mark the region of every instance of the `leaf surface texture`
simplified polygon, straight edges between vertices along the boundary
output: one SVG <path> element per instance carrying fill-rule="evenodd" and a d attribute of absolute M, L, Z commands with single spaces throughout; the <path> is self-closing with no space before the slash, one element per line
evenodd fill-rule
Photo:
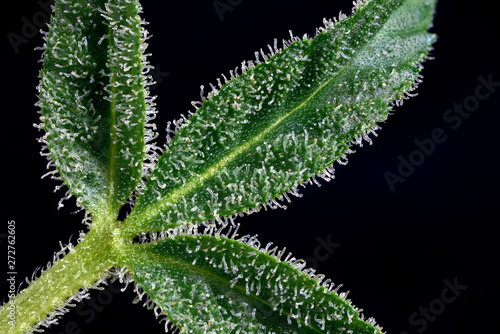
<path fill-rule="evenodd" d="M 243 212 L 257 211 L 266 203 L 271 206 L 279 205 L 275 200 L 299 194 L 296 187 L 318 176 L 328 179 L 332 178 L 334 162 L 344 158 L 352 144 L 368 138 L 367 134 L 377 129 L 377 123 L 384 121 L 392 108 L 391 101 L 402 99 L 413 89 L 421 70 L 420 64 L 427 55 L 436 36 L 426 32 L 432 22 L 435 0 L 381 1 L 374 0 L 359 4 L 356 13 L 335 23 L 329 22 L 318 33 L 314 39 L 293 37 L 282 51 L 270 46 L 271 54 L 256 52 L 256 60 L 243 63 L 244 72 L 219 89 L 215 88 L 197 112 L 177 128 L 177 133 L 160 159 L 133 211 L 125 222 L 125 231 L 131 235 L 162 230 L 184 224 L 216 220 Z"/>
<path fill-rule="evenodd" d="M 101 211 L 116 213 L 123 202 L 129 198 L 141 180 L 146 148 L 145 144 L 147 132 L 145 125 L 147 110 L 143 54 L 143 32 L 139 15 L 140 7 L 137 1 L 65 1 L 56 2 L 46 41 L 40 87 L 41 126 L 46 132 L 43 140 L 48 149 L 57 172 L 69 188 L 84 206 L 92 212 Z"/>
<path fill-rule="evenodd" d="M 330 280 L 325 281 L 322 275 L 316 276 L 311 270 L 301 271 L 306 263 L 287 256 L 287 261 L 279 260 L 285 253 L 269 245 L 262 250 L 257 238 L 246 236 L 238 240 L 219 235 L 194 234 L 190 235 L 180 235 L 150 244 L 133 245 L 127 252 L 127 266 L 132 270 L 134 279 L 167 316 L 171 322 L 184 333 L 371 333 L 381 333 L 373 319 L 362 320 L 357 310 L 346 298 L 346 293 L 338 293 Z"/>

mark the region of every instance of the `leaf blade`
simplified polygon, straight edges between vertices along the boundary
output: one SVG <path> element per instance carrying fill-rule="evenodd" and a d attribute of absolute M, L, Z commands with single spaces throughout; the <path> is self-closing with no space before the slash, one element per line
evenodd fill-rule
<path fill-rule="evenodd" d="M 215 220 L 241 212 L 254 212 L 264 203 L 291 193 L 296 194 L 296 187 L 318 174 L 331 178 L 330 166 L 348 152 L 353 141 L 375 128 L 378 122 L 385 120 L 391 108 L 387 103 L 402 98 L 413 86 L 421 69 L 417 66 L 427 56 L 435 37 L 427 32 L 435 5 L 435 0 L 413 1 L 367 1 L 360 5 L 355 15 L 328 26 L 316 36 L 314 40 L 293 38 L 289 47 L 258 64 L 249 63 L 247 71 L 221 88 L 210 93 L 210 97 L 178 133 L 161 158 L 134 210 L 125 222 L 125 232 L 131 236 L 142 232 L 157 231 L 183 224 Z M 384 45 L 389 32 L 401 35 L 409 41 L 404 45 L 412 48 L 407 57 L 394 57 L 394 52 L 380 52 L 386 62 L 375 68 L 370 65 L 370 50 L 387 51 Z M 401 19 L 413 14 L 412 24 L 401 24 Z M 416 44 L 410 40 L 414 37 L 422 43 Z M 397 67 L 390 62 L 400 61 Z"/>
<path fill-rule="evenodd" d="M 141 180 L 145 148 L 145 125 L 147 106 L 146 79 L 142 73 L 144 66 L 142 59 L 143 49 L 143 33 L 139 16 L 140 7 L 137 1 L 89 1 L 56 1 L 44 53 L 44 64 L 40 74 L 40 89 L 41 127 L 46 131 L 43 139 L 57 172 L 71 191 L 90 212 L 107 211 L 115 214 L 123 202 L 130 196 Z"/>
<path fill-rule="evenodd" d="M 151 244 L 134 245 L 126 250 L 126 264 L 136 282 L 168 317 L 172 323 L 186 333 L 236 333 L 240 332 L 261 333 L 352 333 L 382 333 L 372 318 L 364 322 L 359 315 L 358 310 L 345 299 L 346 295 L 342 293 L 338 294 L 329 280 L 322 285 L 323 275 L 314 276 L 313 271 L 303 271 L 304 262 L 296 260 L 281 261 L 282 251 L 260 249 L 257 239 L 248 236 L 238 240 L 219 235 L 184 235 L 180 234 Z"/>

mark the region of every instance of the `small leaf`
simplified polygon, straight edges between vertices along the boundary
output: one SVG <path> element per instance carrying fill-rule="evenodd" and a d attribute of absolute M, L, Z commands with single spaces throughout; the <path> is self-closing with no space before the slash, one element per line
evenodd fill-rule
<path fill-rule="evenodd" d="M 159 161 L 133 211 L 123 226 L 129 237 L 144 232 L 159 231 L 183 224 L 215 220 L 242 212 L 252 213 L 265 205 L 274 206 L 279 205 L 274 199 L 288 199 L 287 193 L 298 195 L 297 185 L 313 181 L 316 176 L 331 179 L 333 172 L 332 164 L 346 155 L 354 142 L 361 143 L 362 138 L 371 141 L 367 135 L 377 129 L 377 123 L 386 120 L 393 101 L 406 98 L 406 93 L 414 89 L 421 68 L 420 64 L 427 55 L 436 36 L 426 32 L 432 22 L 435 0 L 390 1 L 374 0 L 356 4 L 356 13 L 335 23 L 326 21 L 314 39 L 293 37 L 282 51 L 270 46 L 271 54 L 256 53 L 256 60 L 242 63 L 244 71 L 238 78 L 233 78 L 219 90 L 214 87 L 207 100 L 195 114 L 176 129 L 176 135 Z"/>
<path fill-rule="evenodd" d="M 43 138 L 57 171 L 71 191 L 91 212 L 106 207 L 114 213 L 131 194 L 141 180 L 145 148 L 145 127 L 147 104 L 146 78 L 143 74 L 145 64 L 142 59 L 144 38 L 138 13 L 140 9 L 138 1 L 56 1 L 46 42 L 40 86 L 41 127 L 47 132 Z"/>
<path fill-rule="evenodd" d="M 260 245 L 256 238 L 247 236 L 239 240 L 219 235 L 196 234 L 174 236 L 154 243 L 129 246 L 125 261 L 135 281 L 170 320 L 183 333 L 348 333 L 367 334 L 382 333 L 372 318 L 363 321 L 357 310 L 346 298 L 346 293 L 337 293 L 337 287 L 329 280 L 323 281 L 323 275 L 315 275 L 312 270 L 302 270 L 306 262 L 287 257 L 287 261 L 280 260 L 284 252 L 280 252 L 275 248 L 259 249 Z"/>

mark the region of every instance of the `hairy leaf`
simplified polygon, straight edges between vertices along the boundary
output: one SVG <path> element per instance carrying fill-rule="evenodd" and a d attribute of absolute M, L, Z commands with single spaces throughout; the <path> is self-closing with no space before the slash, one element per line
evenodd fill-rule
<path fill-rule="evenodd" d="M 146 99 L 148 93 L 144 88 L 146 81 L 143 72 L 146 64 L 143 60 L 143 41 L 141 21 L 138 15 L 140 8 L 138 1 L 112 0 L 74 1 L 56 1 L 46 41 L 40 87 L 41 127 L 47 132 L 43 138 L 56 168 L 51 174 L 58 172 L 71 191 L 90 211 L 105 210 L 116 211 L 131 194 L 140 181 L 145 153 L 145 126 L 147 106 Z"/>
<path fill-rule="evenodd" d="M 269 245 L 261 249 L 257 238 L 246 236 L 238 240 L 224 236 L 193 233 L 189 235 L 178 235 L 150 244 L 133 245 L 128 248 L 126 261 L 134 279 L 155 304 L 166 314 L 170 322 L 184 333 L 340 333 L 374 334 L 382 331 L 371 318 L 363 320 L 357 310 L 346 298 L 346 293 L 339 293 L 330 280 L 323 281 L 323 275 L 315 275 L 313 270 L 302 270 L 306 262 L 287 256 L 286 261 L 280 260 L 284 253 Z"/>
<path fill-rule="evenodd" d="M 436 0 L 372 0 L 356 4 L 356 13 L 337 22 L 327 20 L 314 39 L 292 37 L 283 50 L 270 46 L 271 55 L 256 52 L 256 60 L 242 63 L 243 73 L 236 78 L 232 78 L 219 90 L 214 87 L 208 98 L 192 117 L 176 127 L 176 135 L 159 161 L 133 211 L 123 226 L 130 236 L 143 232 L 158 231 L 178 225 L 216 219 L 242 212 L 254 212 L 264 205 L 280 205 L 274 199 L 288 199 L 287 193 L 298 195 L 297 186 L 317 176 L 330 180 L 333 172 L 332 164 L 350 152 L 348 147 L 364 138 L 370 140 L 367 134 L 377 129 L 377 123 L 385 120 L 392 107 L 390 102 L 408 97 L 406 93 L 413 90 L 421 69 L 420 64 L 426 57 L 436 36 L 426 33 L 432 20 Z"/>

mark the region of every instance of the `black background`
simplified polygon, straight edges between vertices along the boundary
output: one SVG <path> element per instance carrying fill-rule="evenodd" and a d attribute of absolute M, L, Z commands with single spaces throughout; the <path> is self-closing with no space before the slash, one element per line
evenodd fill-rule
<path fill-rule="evenodd" d="M 263 212 L 239 219 L 242 233 L 258 234 L 264 244 L 270 241 L 290 251 L 298 258 L 311 258 L 319 245 L 318 238 L 339 244 L 326 259 L 317 263 L 317 270 L 351 291 L 349 298 L 368 315 L 375 317 L 388 333 L 492 333 L 498 315 L 499 281 L 497 228 L 500 179 L 498 175 L 500 87 L 454 130 L 442 117 L 448 109 L 472 99 L 479 84 L 479 75 L 500 83 L 500 30 L 495 11 L 483 2 L 440 0 L 433 30 L 440 37 L 432 54 L 436 59 L 425 63 L 424 80 L 417 91 L 419 95 L 395 110 L 371 146 L 358 147 L 346 166 L 336 166 L 336 180 L 318 187 L 307 186 L 302 199 L 294 199 L 288 209 Z M 161 81 L 154 89 L 159 111 L 157 123 L 164 139 L 166 122 L 189 110 L 191 100 L 199 100 L 199 88 L 239 65 L 242 60 L 254 58 L 252 53 L 277 39 L 288 38 L 289 28 L 297 35 L 312 34 L 325 17 L 337 16 L 339 11 L 350 13 L 351 1 L 289 0 L 285 1 L 255 0 L 232 1 L 235 6 L 220 19 L 211 1 L 161 1 L 143 0 L 144 18 L 151 23 L 147 28 L 154 36 L 149 42 L 150 62 L 162 71 Z M 4 8 L 1 33 L 2 97 L 2 186 L 3 190 L 0 271 L 2 298 L 8 293 L 5 283 L 7 261 L 5 236 L 7 220 L 16 220 L 16 258 L 18 283 L 31 275 L 37 266 L 44 266 L 59 248 L 59 241 L 77 240 L 82 213 L 75 213 L 74 200 L 67 201 L 64 208 L 57 210 L 57 203 L 65 191 L 53 192 L 55 181 L 40 178 L 45 172 L 46 160 L 39 155 L 40 147 L 35 138 L 41 135 L 32 125 L 38 121 L 35 104 L 40 52 L 32 50 L 43 43 L 40 34 L 30 37 L 16 52 L 8 38 L 9 33 L 22 35 L 23 16 L 30 22 L 43 22 L 42 8 L 34 0 L 11 2 Z M 88 302 L 62 319 L 59 326 L 52 326 L 47 333 L 107 333 L 111 331 L 161 333 L 164 327 L 155 320 L 152 312 L 131 303 L 135 293 L 129 288 L 126 293 L 94 292 L 95 309 Z M 400 155 L 407 158 L 417 150 L 414 140 L 427 140 L 435 128 L 442 128 L 446 137 L 414 172 L 391 190 L 384 176 L 387 171 L 397 173 Z M 412 323 L 409 318 L 421 308 L 439 305 L 446 279 L 466 287 L 456 299 L 428 321 L 418 314 Z"/>

